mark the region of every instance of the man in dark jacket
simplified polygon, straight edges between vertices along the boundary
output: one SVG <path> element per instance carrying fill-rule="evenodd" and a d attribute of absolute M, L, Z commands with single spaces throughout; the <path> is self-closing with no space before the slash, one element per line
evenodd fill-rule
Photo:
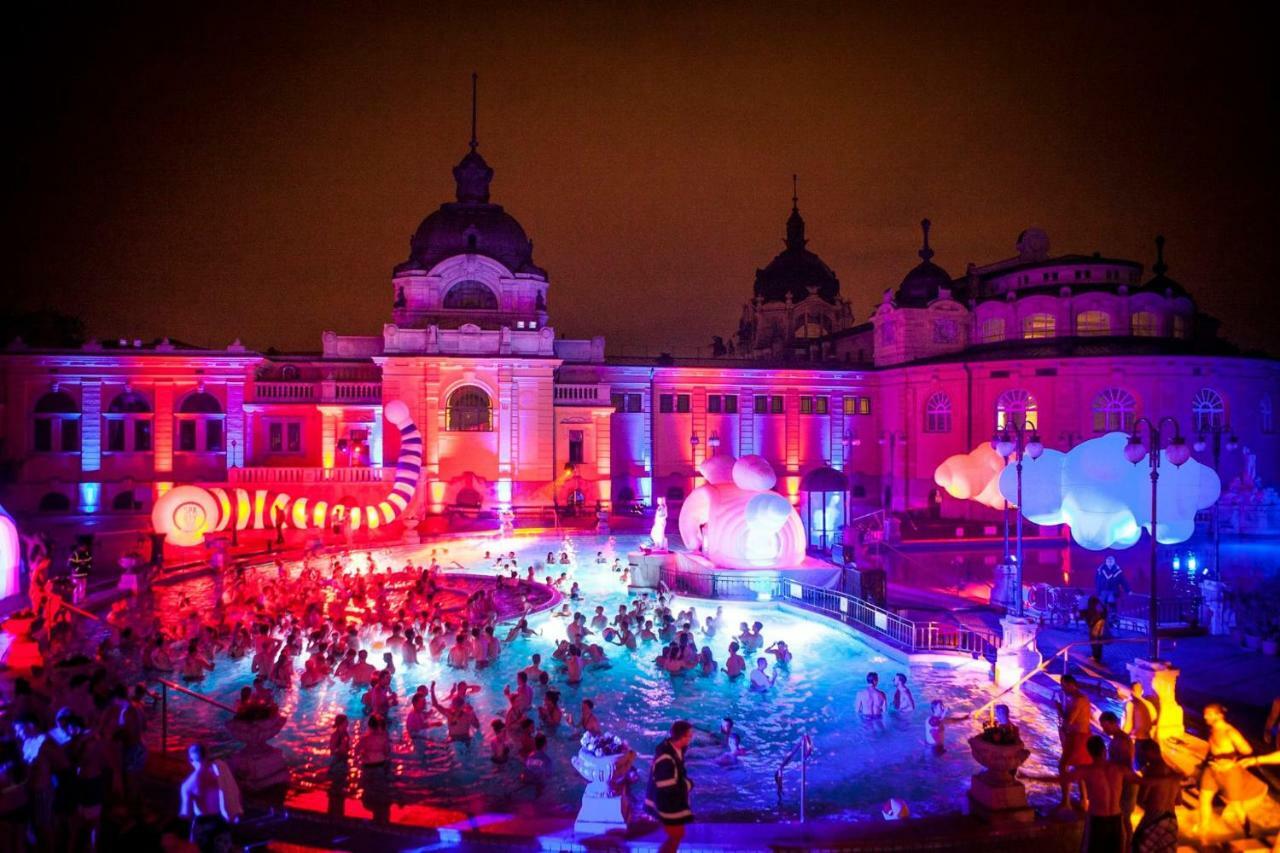
<path fill-rule="evenodd" d="M 684 754 L 693 738 L 693 727 L 688 721 L 680 720 L 672 724 L 669 738 L 663 741 L 655 751 L 646 792 L 645 809 L 662 823 L 667 836 L 658 853 L 675 853 L 685 835 L 685 826 L 693 820 L 689 797 L 692 784 L 686 773 Z"/>

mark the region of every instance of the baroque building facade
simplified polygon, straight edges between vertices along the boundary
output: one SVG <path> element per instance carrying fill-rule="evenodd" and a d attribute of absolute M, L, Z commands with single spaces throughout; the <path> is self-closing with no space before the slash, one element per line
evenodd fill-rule
<path fill-rule="evenodd" d="M 73 350 L 34 350 L 15 340 L 0 358 L 0 502 L 16 512 L 57 514 L 140 513 L 174 483 L 306 487 L 339 501 L 386 487 L 399 436 L 383 422 L 386 402 L 404 400 L 424 435 L 423 480 L 417 514 L 652 504 L 659 497 L 677 503 L 698 483 L 696 467 L 709 453 L 761 454 L 779 471 L 779 489 L 798 501 L 806 476 L 829 467 L 847 474 L 851 499 L 870 510 L 904 511 L 940 503 L 949 515 L 976 512 L 942 497 L 932 482 L 934 469 L 947 456 L 968 451 L 1012 419 L 1036 427 L 1046 445 L 1063 449 L 1102 432 L 1131 428 L 1136 416 L 1175 416 L 1192 438 L 1207 436 L 1200 461 L 1217 462 L 1225 484 L 1255 497 L 1280 474 L 1280 445 L 1273 412 L 1280 399 L 1280 361 L 1237 353 L 1167 271 L 1161 243 L 1149 278 L 1140 262 L 1077 254 L 1052 255 L 1046 234 L 1030 228 L 1018 237 L 1015 256 L 951 275 L 935 262 L 926 219 L 918 263 L 858 325 L 834 271 L 811 250 L 794 197 L 782 252 L 759 271 L 730 349 L 703 360 L 609 358 L 603 341 L 557 338 L 550 303 L 551 279 L 533 260 L 533 244 L 515 218 L 489 199 L 493 172 L 473 142 L 454 172 L 456 196 L 426 217 L 411 238 L 409 258 L 394 269 L 389 288 L 390 320 L 377 335 L 326 333 L 315 356 L 276 356 L 251 351 L 236 342 L 219 351 L 167 341 L 92 342 Z"/>

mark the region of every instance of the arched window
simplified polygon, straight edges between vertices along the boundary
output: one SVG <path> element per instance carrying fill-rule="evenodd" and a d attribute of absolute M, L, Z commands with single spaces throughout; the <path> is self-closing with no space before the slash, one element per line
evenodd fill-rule
<path fill-rule="evenodd" d="M 59 492 L 50 492 L 41 497 L 38 507 L 39 512 L 68 512 L 72 509 L 70 500 L 66 495 Z"/>
<path fill-rule="evenodd" d="M 949 396 L 944 392 L 936 392 L 929 397 L 926 403 L 924 431 L 928 433 L 950 433 L 952 426 L 952 405 Z"/>
<path fill-rule="evenodd" d="M 1005 317 L 988 317 L 983 320 L 981 325 L 980 336 L 981 342 L 986 343 L 991 343 L 1004 341 L 1006 333 Z"/>
<path fill-rule="evenodd" d="M 1145 337 L 1155 337 L 1159 335 L 1159 316 L 1153 312 L 1142 311 L 1134 313 L 1131 317 L 1131 331 L 1134 336 Z"/>
<path fill-rule="evenodd" d="M 1099 310 L 1089 310 L 1076 313 L 1076 336 L 1106 336 L 1111 334 L 1110 316 L 1107 312 Z"/>
<path fill-rule="evenodd" d="M 1269 394 L 1264 393 L 1259 400 L 1260 431 L 1265 434 L 1271 434 L 1275 432 L 1272 400 Z"/>
<path fill-rule="evenodd" d="M 806 313 L 799 318 L 795 326 L 794 337 L 798 339 L 814 339 L 822 337 L 826 334 L 824 323 L 825 318 L 819 315 L 810 315 Z"/>
<path fill-rule="evenodd" d="M 1185 315 L 1179 314 L 1175 314 L 1172 319 L 1173 325 L 1173 337 L 1184 340 L 1187 336 L 1188 324 L 1188 319 Z"/>
<path fill-rule="evenodd" d="M 444 309 L 471 310 L 495 310 L 499 307 L 497 298 L 492 290 L 482 282 L 471 280 L 457 282 L 445 294 L 443 304 Z"/>
<path fill-rule="evenodd" d="M 175 416 L 177 436 L 177 451 L 182 452 L 196 452 L 200 451 L 216 453 L 225 451 L 224 413 L 217 398 L 207 392 L 197 391 L 183 399 Z"/>
<path fill-rule="evenodd" d="M 1093 432 L 1104 433 L 1115 431 L 1132 432 L 1136 413 L 1136 402 L 1133 396 L 1123 389 L 1115 388 L 1108 388 L 1099 393 L 1095 398 L 1093 404 Z"/>
<path fill-rule="evenodd" d="M 1022 334 L 1024 339 L 1041 339 L 1053 337 L 1055 333 L 1056 323 L 1054 316 L 1048 313 L 1036 313 L 1025 316 L 1022 320 Z"/>
<path fill-rule="evenodd" d="M 152 408 L 145 395 L 132 391 L 126 391 L 117 395 L 112 401 L 103 417 L 105 422 L 105 451 L 110 452 L 150 452 L 152 448 Z"/>
<path fill-rule="evenodd" d="M 1034 397 L 1026 391 L 1019 389 L 1012 389 L 1001 394 L 997 401 L 996 412 L 996 430 L 1002 430 L 1009 426 L 1020 424 L 1026 429 L 1034 430 L 1038 429 L 1037 403 Z"/>
<path fill-rule="evenodd" d="M 1193 431 L 1197 433 L 1206 433 L 1222 428 L 1225 424 L 1225 401 L 1214 389 L 1204 388 L 1195 393 L 1192 403 Z"/>
<path fill-rule="evenodd" d="M 114 511 L 128 512 L 138 510 L 140 506 L 135 498 L 134 492 L 130 489 L 119 492 L 114 498 L 112 503 L 112 507 Z"/>
<path fill-rule="evenodd" d="M 35 404 L 33 426 L 33 449 L 37 452 L 56 452 L 71 453 L 80 451 L 79 406 L 71 395 L 61 391 L 53 391 L 42 396 Z"/>
<path fill-rule="evenodd" d="M 489 431 L 493 430 L 490 398 L 485 391 L 475 386 L 464 386 L 455 390 L 448 398 L 446 412 L 446 431 Z"/>

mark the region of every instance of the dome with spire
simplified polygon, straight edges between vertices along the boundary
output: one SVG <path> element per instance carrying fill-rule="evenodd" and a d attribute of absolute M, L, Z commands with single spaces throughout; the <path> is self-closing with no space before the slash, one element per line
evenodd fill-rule
<path fill-rule="evenodd" d="M 924 244 L 918 254 L 922 261 L 906 275 L 899 286 L 893 302 L 899 306 L 922 307 L 937 299 L 942 289 L 951 289 L 953 280 L 945 270 L 932 262 L 933 252 L 928 243 L 931 221 L 925 218 L 921 223 Z"/>
<path fill-rule="evenodd" d="M 514 273 L 525 273 L 546 276 L 546 272 L 534 264 L 532 254 L 533 245 L 520 223 L 499 205 L 490 203 L 490 185 L 494 172 L 477 149 L 474 74 L 471 149 L 452 170 L 456 186 L 456 202 L 446 203 L 423 220 L 410 240 L 410 258 L 395 268 L 396 273 L 417 270 L 428 271 L 447 258 L 465 254 L 480 254 L 498 261 Z"/>
<path fill-rule="evenodd" d="M 1155 239 L 1157 254 L 1156 262 L 1152 267 L 1153 277 L 1143 285 L 1142 289 L 1163 294 L 1167 291 L 1171 291 L 1174 295 L 1188 295 L 1184 287 L 1175 280 L 1167 276 L 1168 267 L 1164 260 L 1164 250 L 1165 238 L 1160 234 Z"/>
<path fill-rule="evenodd" d="M 839 283 L 835 274 L 820 257 L 806 248 L 805 223 L 798 210 L 798 196 L 793 192 L 793 207 L 786 226 L 785 248 L 766 267 L 757 270 L 754 289 L 755 296 L 767 302 L 783 302 L 789 294 L 794 302 L 798 302 L 815 293 L 827 302 L 834 303 L 839 293 Z"/>

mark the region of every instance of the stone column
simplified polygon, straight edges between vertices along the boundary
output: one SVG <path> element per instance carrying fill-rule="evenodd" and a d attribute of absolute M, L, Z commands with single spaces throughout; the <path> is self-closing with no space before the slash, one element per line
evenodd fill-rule
<path fill-rule="evenodd" d="M 1211 635 L 1223 635 L 1229 632 L 1227 622 L 1228 616 L 1226 598 L 1229 587 L 1221 581 L 1207 579 L 1199 583 L 1202 595 L 1202 609 L 1201 622 L 1207 629 Z"/>
<path fill-rule="evenodd" d="M 1003 689 L 1013 686 L 1025 675 L 1040 666 L 1043 659 L 1037 648 L 1036 639 L 1038 626 L 1035 620 L 1027 617 L 1006 616 L 1001 619 L 1002 635 L 1001 645 L 997 653 L 994 675 L 996 686 Z"/>

